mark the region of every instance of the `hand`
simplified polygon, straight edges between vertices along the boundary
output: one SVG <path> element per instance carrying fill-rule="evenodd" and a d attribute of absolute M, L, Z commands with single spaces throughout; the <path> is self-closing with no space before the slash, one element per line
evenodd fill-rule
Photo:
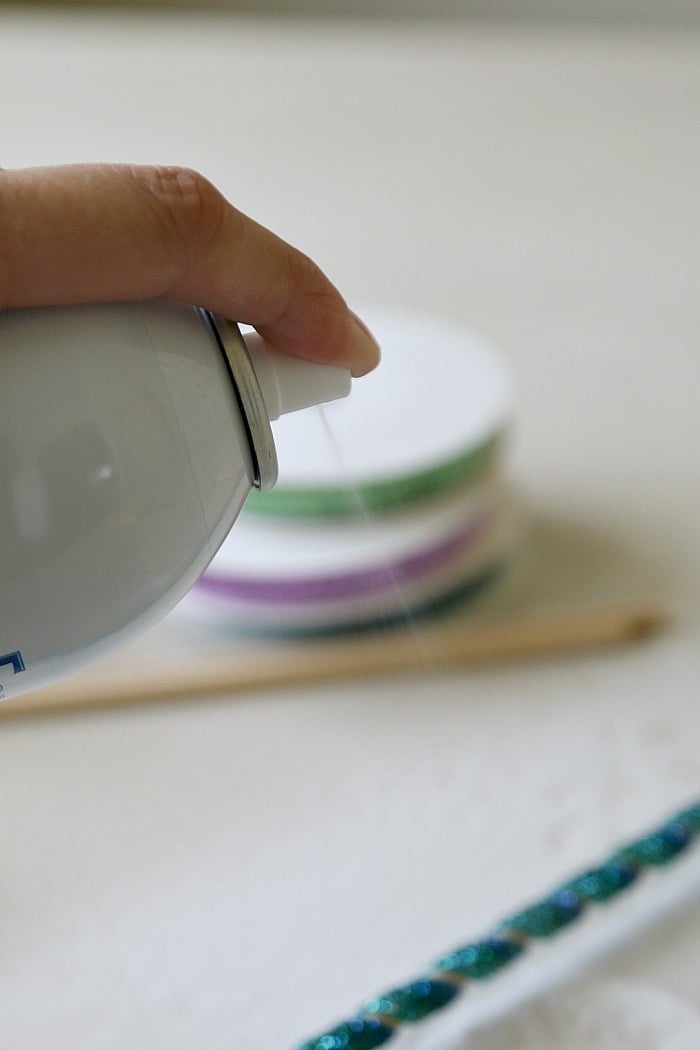
<path fill-rule="evenodd" d="M 256 328 L 267 343 L 280 350 L 309 360 L 344 365 L 357 377 L 371 370 L 380 359 L 377 344 L 331 283 L 310 259 L 231 206 L 205 178 L 191 170 L 173 167 L 76 165 L 0 171 L 0 308 L 162 298 L 195 304 Z"/>

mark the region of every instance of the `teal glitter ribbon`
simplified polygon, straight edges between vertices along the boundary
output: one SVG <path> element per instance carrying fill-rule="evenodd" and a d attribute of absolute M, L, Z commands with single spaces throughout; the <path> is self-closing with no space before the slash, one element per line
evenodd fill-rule
<path fill-rule="evenodd" d="M 485 937 L 460 947 L 437 959 L 422 977 L 368 1000 L 355 1017 L 302 1044 L 295 1050 L 372 1050 L 388 1042 L 404 1024 L 413 1024 L 433 1015 L 453 1001 L 469 982 L 477 982 L 493 977 L 525 954 L 533 942 L 551 938 L 582 917 L 588 906 L 610 902 L 635 884 L 650 869 L 662 867 L 682 855 L 700 835 L 700 804 L 700 799 L 655 830 L 615 851 L 599 866 L 585 871 L 565 882 L 543 899 L 506 918 Z"/>

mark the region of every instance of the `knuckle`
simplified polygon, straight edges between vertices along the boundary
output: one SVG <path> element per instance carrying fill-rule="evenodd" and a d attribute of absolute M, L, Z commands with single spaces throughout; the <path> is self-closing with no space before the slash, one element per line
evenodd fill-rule
<path fill-rule="evenodd" d="M 133 168 L 136 180 L 150 197 L 157 221 L 164 236 L 184 260 L 190 259 L 212 240 L 221 222 L 223 210 L 223 198 L 208 180 L 195 170 L 183 167 L 155 165 Z"/>
<path fill-rule="evenodd" d="M 310 257 L 290 245 L 284 244 L 282 253 L 278 248 L 271 262 L 278 275 L 279 287 L 284 289 L 284 294 L 280 298 L 282 304 L 273 323 L 282 324 L 293 309 L 301 307 L 313 311 L 319 328 L 324 328 L 330 321 L 340 299 L 339 294 L 329 279 Z"/>
<path fill-rule="evenodd" d="M 336 300 L 338 296 L 337 290 L 325 274 L 310 257 L 300 252 L 294 251 L 294 258 L 289 259 L 290 272 L 294 272 L 294 282 L 303 296 L 309 300 L 322 302 Z"/>

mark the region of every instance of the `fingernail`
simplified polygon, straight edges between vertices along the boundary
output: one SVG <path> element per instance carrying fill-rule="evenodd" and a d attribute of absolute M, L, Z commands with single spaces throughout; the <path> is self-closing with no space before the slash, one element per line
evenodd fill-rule
<path fill-rule="evenodd" d="M 352 371 L 354 377 L 362 376 L 376 367 L 379 363 L 381 356 L 381 349 L 374 335 L 358 315 L 350 311 L 361 337 L 353 348 L 355 361 Z"/>

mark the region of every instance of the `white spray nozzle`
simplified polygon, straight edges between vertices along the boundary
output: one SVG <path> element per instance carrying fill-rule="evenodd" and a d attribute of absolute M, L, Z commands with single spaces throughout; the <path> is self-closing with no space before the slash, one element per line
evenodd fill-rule
<path fill-rule="evenodd" d="M 341 367 L 307 361 L 277 351 L 269 347 L 257 332 L 244 334 L 246 345 L 262 394 L 270 420 L 275 420 L 284 414 L 346 397 L 351 391 L 351 375 L 349 370 Z"/>

